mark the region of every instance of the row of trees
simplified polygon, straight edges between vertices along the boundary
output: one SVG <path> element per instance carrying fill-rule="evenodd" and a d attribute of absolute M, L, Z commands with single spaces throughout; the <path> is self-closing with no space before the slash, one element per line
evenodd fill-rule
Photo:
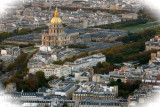
<path fill-rule="evenodd" d="M 126 43 L 126 44 L 114 47 L 109 48 L 103 51 L 101 51 L 106 57 L 106 61 L 110 63 L 121 63 L 125 61 L 131 60 L 135 60 L 140 62 L 140 64 L 146 64 L 150 58 L 150 55 L 151 51 L 144 51 L 145 49 L 145 42 L 149 40 L 154 37 L 157 31 L 155 30 L 148 30 L 146 31 L 145 31 L 141 33 L 138 34 L 134 33 L 136 34 L 132 34 L 129 36 L 120 38 L 122 39 L 120 40 Z"/>
<path fill-rule="evenodd" d="M 136 42 L 128 43 L 126 44 L 114 47 L 112 47 L 102 51 L 93 52 L 89 54 L 90 53 L 85 53 L 78 55 L 73 56 L 72 58 L 68 58 L 62 61 L 61 60 L 53 62 L 55 63 L 53 64 L 59 64 L 61 65 L 65 63 L 66 62 L 72 62 L 79 58 L 85 57 L 89 55 L 91 55 L 97 53 L 103 53 L 106 57 L 106 62 L 107 62 L 112 65 L 115 63 L 121 63 L 125 61 L 131 60 L 135 60 L 141 62 L 139 63 L 144 64 L 148 62 L 148 59 L 150 59 L 150 55 L 151 51 L 145 52 L 147 51 L 143 52 L 141 51 L 144 51 L 145 47 L 144 43 L 143 41 L 140 41 Z"/>
<path fill-rule="evenodd" d="M 144 50 L 145 46 L 144 48 L 144 42 L 134 42 L 132 43 L 126 44 L 110 48 L 103 51 L 102 52 L 106 57 L 106 61 L 110 63 L 121 63 L 127 60 L 128 59 L 124 57 L 128 57 L 130 55 L 138 53 Z M 125 58 L 126 60 L 123 59 Z"/>
<path fill-rule="evenodd" d="M 125 13 L 130 11 L 126 10 L 122 10 L 112 9 L 107 9 L 97 8 L 93 8 L 79 7 L 66 7 L 62 6 L 64 7 L 57 7 L 60 8 L 62 10 L 75 11 L 77 11 L 79 9 L 87 10 L 95 12 L 99 11 L 106 12 L 113 14 L 120 14 Z M 48 10 L 49 7 L 41 7 L 42 10 Z M 55 6 L 52 6 L 52 9 L 55 9 Z"/>
<path fill-rule="evenodd" d="M 16 83 L 18 93 L 19 92 L 23 90 L 25 92 L 37 92 L 38 90 L 38 88 L 45 87 L 49 88 L 48 81 L 52 80 L 56 78 L 57 78 L 57 77 L 53 75 L 54 76 L 51 76 L 47 79 L 46 80 L 45 75 L 43 71 L 39 71 L 34 74 L 28 74 L 28 70 L 27 65 L 29 61 L 38 50 L 37 50 L 32 53 L 32 54 L 28 56 L 28 54 L 22 52 L 22 54 L 16 59 L 15 63 L 11 64 L 9 68 L 11 68 L 8 70 L 11 70 L 17 67 L 18 67 L 22 68 L 18 70 L 15 75 L 4 82 L 4 84 L 5 86 L 10 83 Z M 59 78 L 62 80 L 64 80 L 64 77 L 61 77 L 63 78 Z"/>
<path fill-rule="evenodd" d="M 148 62 L 150 59 L 150 53 L 151 55 L 152 51 L 146 51 L 148 52 L 143 52 L 127 55 L 129 56 L 125 55 L 125 56 L 121 54 L 117 54 L 115 55 L 110 53 L 106 53 L 106 55 L 110 55 L 106 57 L 109 58 L 105 60 L 107 60 L 107 62 L 99 63 L 94 67 L 92 68 L 94 68 L 94 72 L 100 74 L 108 74 L 109 72 L 115 70 L 113 69 L 117 69 L 120 67 L 113 64 L 118 62 L 121 63 L 125 61 L 133 60 L 135 61 L 139 61 L 140 64 L 144 64 L 148 63 Z M 107 63 L 107 66 L 103 66 L 104 63 Z"/>
<path fill-rule="evenodd" d="M 124 43 L 136 42 L 140 40 L 143 41 L 148 41 L 149 39 L 154 37 L 154 35 L 158 32 L 155 30 L 150 29 L 152 30 L 147 30 L 141 33 L 129 33 L 129 35 L 124 37 L 120 37 L 116 40 L 118 41 L 122 41 Z"/>
<path fill-rule="evenodd" d="M 22 48 L 34 46 L 34 44 L 20 44 L 19 47 Z"/>
<path fill-rule="evenodd" d="M 119 40 L 126 43 L 126 44 L 110 48 L 103 51 L 101 51 L 106 57 L 106 61 L 111 65 L 105 66 L 101 66 L 104 64 L 102 63 L 98 63 L 96 67 L 94 67 L 95 73 L 103 74 L 107 74 L 115 68 L 118 68 L 118 66 L 115 66 L 114 63 L 120 63 L 131 60 L 138 61 L 139 61 L 140 64 L 144 64 L 148 63 L 148 62 L 150 58 L 150 54 L 154 51 L 144 51 L 145 49 L 145 41 L 147 41 L 151 38 L 156 34 L 156 30 L 148 30 L 143 32 L 138 34 L 138 33 L 131 34 L 128 36 L 119 38 L 118 40 Z"/>
<path fill-rule="evenodd" d="M 21 52 L 21 55 L 17 58 L 16 59 L 13 64 L 10 64 L 7 69 L 9 71 L 10 71 L 19 66 L 19 64 L 20 64 L 24 61 L 28 54 L 23 52 Z"/>
<path fill-rule="evenodd" d="M 106 62 L 105 62 L 101 64 L 99 63 L 95 68 L 94 66 L 95 73 L 104 74 L 108 74 L 108 72 L 113 70 L 114 68 L 118 68 L 118 66 L 115 66 L 114 63 L 120 63 L 131 60 L 139 61 L 141 63 L 139 64 L 144 64 L 148 63 L 149 59 L 150 59 L 150 55 L 152 51 L 144 51 L 145 49 L 145 41 L 147 41 L 151 38 L 154 37 L 157 31 L 158 30 L 148 30 L 138 34 L 137 33 L 133 34 L 128 35 L 130 36 L 120 38 L 117 40 L 122 41 L 126 43 L 123 45 L 118 46 L 109 48 L 105 50 L 101 51 L 92 52 L 90 53 L 86 53 L 78 55 L 73 56 L 72 58 L 68 58 L 63 61 L 57 61 L 53 63 L 58 64 L 64 64 L 66 62 L 72 62 L 76 60 L 78 58 L 86 57 L 86 56 L 98 53 L 103 53 L 106 57 Z"/>
<path fill-rule="evenodd" d="M 25 77 L 28 72 L 27 64 L 29 60 L 37 51 L 33 52 L 29 57 L 27 53 L 22 52 L 22 54 L 17 58 L 15 62 L 8 67 L 8 70 L 12 72 L 11 70 L 16 69 L 14 68 L 18 68 L 16 74 L 9 79 L 4 82 L 4 85 L 7 85 L 9 83 L 16 83 L 17 87 L 17 91 L 23 91 L 21 90 L 28 91 L 36 91 L 37 89 L 40 85 L 39 85 L 40 83 L 38 83 L 38 75 L 36 78 L 36 75 L 31 75 L 33 74 L 28 75 L 28 77 Z M 44 82 L 42 82 L 42 84 L 47 85 L 45 84 L 44 83 Z M 44 81 L 44 78 L 41 79 Z M 41 74 L 42 76 L 42 73 Z"/>
<path fill-rule="evenodd" d="M 133 20 L 123 21 L 121 22 L 108 24 L 104 25 L 94 26 L 96 28 L 111 29 L 119 29 L 120 28 L 133 26 L 141 24 L 145 24 L 149 21 L 146 19 L 140 18 L 142 19 L 137 19 Z"/>
<path fill-rule="evenodd" d="M 71 44 L 67 46 L 69 47 L 67 48 L 74 48 L 85 49 L 90 47 L 85 44 Z"/>
<path fill-rule="evenodd" d="M 20 30 L 17 29 L 12 32 L 4 32 L 0 33 L 0 42 L 1 42 L 5 39 L 12 36 L 20 35 L 24 35 L 34 32 L 41 32 L 43 30 L 49 28 L 46 26 L 42 26 L 44 27 L 39 27 L 34 29 L 26 28 L 24 28 Z"/>
<path fill-rule="evenodd" d="M 27 69 L 27 65 L 29 61 L 39 50 L 34 51 L 29 57 L 28 55 L 28 58 L 26 60 L 25 59 L 23 63 L 21 67 L 25 72 L 25 69 Z"/>
<path fill-rule="evenodd" d="M 113 69 L 117 69 L 120 67 L 115 65 L 114 65 L 107 62 L 103 62 L 103 63 L 100 62 L 97 64 L 98 65 L 93 67 L 94 71 L 94 73 L 99 74 L 109 74 L 109 72 L 115 70 Z"/>
<path fill-rule="evenodd" d="M 45 87 L 49 88 L 48 81 L 51 81 L 49 80 L 53 79 L 57 77 L 52 76 L 48 79 L 45 78 L 45 75 L 43 71 L 39 71 L 34 74 L 28 74 L 26 77 L 22 71 L 18 71 L 13 77 L 8 80 L 7 80 L 3 83 L 6 85 L 9 83 L 16 83 L 18 93 L 19 91 L 20 93 L 23 89 L 24 92 L 36 92 L 39 90 L 37 89 L 41 87 Z"/>
<path fill-rule="evenodd" d="M 25 53 L 22 51 L 20 56 L 13 62 L 15 63 L 10 64 L 7 69 L 9 71 L 13 70 L 13 69 L 17 68 L 21 69 L 24 73 L 27 73 L 28 69 L 27 70 L 27 65 L 29 61 L 33 56 L 35 54 L 39 51 L 37 50 L 35 51 L 34 51 L 29 57 L 27 53 Z M 28 57 L 27 58 L 27 56 L 28 56 Z"/>
<path fill-rule="evenodd" d="M 158 17 L 156 15 L 152 15 L 154 14 L 149 10 L 147 8 L 143 8 L 145 9 L 142 9 L 138 11 L 139 17 L 140 18 L 147 18 L 150 22 L 153 21 L 157 21 Z"/>

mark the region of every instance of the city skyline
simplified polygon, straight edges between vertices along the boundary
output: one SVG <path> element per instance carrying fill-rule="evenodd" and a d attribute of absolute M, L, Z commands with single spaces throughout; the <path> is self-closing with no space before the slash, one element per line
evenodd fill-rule
<path fill-rule="evenodd" d="M 13 3 L 10 3 L 6 0 L 1 3 L 1 9 L 0 25 L 0 102 L 2 107 L 96 107 L 151 107 L 153 106 L 158 107 L 160 92 L 160 33 L 159 10 L 155 1 L 133 0 L 19 0 Z"/>

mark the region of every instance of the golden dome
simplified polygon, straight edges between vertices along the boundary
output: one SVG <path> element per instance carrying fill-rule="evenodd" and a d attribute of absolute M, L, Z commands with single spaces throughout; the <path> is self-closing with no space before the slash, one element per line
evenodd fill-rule
<path fill-rule="evenodd" d="M 58 24 L 62 23 L 62 21 L 58 16 L 58 11 L 56 6 L 56 10 L 54 16 L 51 21 L 51 24 Z"/>

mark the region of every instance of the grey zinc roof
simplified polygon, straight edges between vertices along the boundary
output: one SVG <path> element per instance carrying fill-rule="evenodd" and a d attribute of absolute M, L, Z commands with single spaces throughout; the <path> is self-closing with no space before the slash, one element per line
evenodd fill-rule
<path fill-rule="evenodd" d="M 30 96 L 43 97 L 43 94 L 34 92 L 15 92 L 10 94 L 13 96 L 18 97 L 26 96 Z"/>
<path fill-rule="evenodd" d="M 120 102 L 116 100 L 94 100 L 86 99 L 80 102 L 83 103 L 89 103 L 87 104 L 92 103 L 97 103 L 97 104 L 101 103 L 110 104 L 108 103 L 112 104 L 115 103 L 113 104 L 117 103 L 115 104 L 120 104 Z"/>
<path fill-rule="evenodd" d="M 63 90 L 65 93 L 67 91 L 74 86 L 74 84 L 70 84 L 66 86 Z"/>

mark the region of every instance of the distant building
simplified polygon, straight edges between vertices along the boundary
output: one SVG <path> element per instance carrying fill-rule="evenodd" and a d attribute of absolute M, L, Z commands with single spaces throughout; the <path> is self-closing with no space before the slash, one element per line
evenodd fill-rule
<path fill-rule="evenodd" d="M 156 52 L 158 53 L 151 53 L 151 59 L 149 60 L 149 64 L 160 65 L 160 51 Z"/>
<path fill-rule="evenodd" d="M 98 62 L 102 62 L 101 63 L 106 61 L 106 59 L 105 55 L 104 55 L 100 53 L 99 54 L 95 54 L 90 56 L 78 59 L 73 62 L 66 62 L 65 65 L 68 65 L 73 68 L 71 69 L 75 71 L 82 69 L 88 68 L 91 67 L 96 66 Z"/>
<path fill-rule="evenodd" d="M 83 73 L 78 72 L 80 73 L 75 73 L 75 80 L 78 81 L 85 82 L 83 81 L 88 82 L 91 80 L 91 76 L 89 72 L 81 72 Z"/>
<path fill-rule="evenodd" d="M 89 98 L 93 100 L 95 99 L 98 100 L 112 100 L 116 98 L 117 98 L 118 94 L 118 86 L 112 86 L 110 87 L 106 85 L 108 84 L 93 83 L 89 82 L 91 83 L 85 82 L 87 83 L 83 83 L 78 90 L 73 93 L 72 99 L 75 100 L 82 100 L 86 98 Z"/>
<path fill-rule="evenodd" d="M 87 99 L 82 100 L 84 101 L 80 101 L 79 107 L 122 107 L 121 103 L 119 102 L 121 101 L 113 100 L 97 100 Z"/>
<path fill-rule="evenodd" d="M 134 13 L 131 13 L 127 14 L 122 14 L 122 18 L 129 19 L 137 19 L 138 18 L 138 14 Z"/>
<path fill-rule="evenodd" d="M 64 89 L 60 89 L 56 91 L 55 90 L 55 95 L 67 96 L 66 97 L 68 98 L 66 99 L 71 99 L 72 97 L 73 92 L 77 89 L 75 85 L 74 84 L 71 84 L 67 85 Z"/>
<path fill-rule="evenodd" d="M 146 51 L 153 50 L 160 50 L 160 35 L 155 36 L 154 38 L 150 39 L 150 41 L 145 42 L 146 50 Z"/>
<path fill-rule="evenodd" d="M 159 102 L 156 102 L 160 100 L 158 100 L 159 96 L 158 98 L 159 95 L 160 87 L 159 85 L 152 85 L 144 84 L 140 84 L 140 88 L 134 91 L 134 95 L 128 97 L 128 107 L 142 107 L 146 106 L 145 107 L 152 104 L 153 105 L 157 104 Z"/>
<path fill-rule="evenodd" d="M 127 82 L 132 83 L 136 81 L 136 80 L 140 80 L 141 81 L 142 80 L 144 76 L 142 75 L 144 75 L 141 69 L 136 69 L 133 67 L 128 67 L 128 68 L 124 70 L 122 69 L 118 70 L 120 69 L 116 69 L 112 72 L 109 72 L 109 76 L 110 80 L 118 81 L 116 80 L 120 79 L 122 81 L 120 82 L 126 83 Z"/>
<path fill-rule="evenodd" d="M 49 65 L 44 65 L 40 66 L 42 65 L 35 67 L 33 67 L 29 68 L 29 73 L 35 74 L 37 71 L 43 71 L 45 75 L 46 78 L 50 78 L 49 77 L 54 75 L 60 78 L 60 77 L 64 76 L 65 77 L 69 76 L 71 73 L 71 67 L 64 65 L 65 66 L 61 65 L 47 64 Z"/>
<path fill-rule="evenodd" d="M 48 35 L 47 33 L 42 34 L 42 45 L 45 46 L 60 46 L 60 47 L 64 46 L 64 45 L 69 43 L 70 41 L 70 36 L 65 33 L 63 29 L 63 27 L 62 20 L 59 18 L 57 8 L 56 9 L 55 14 L 51 21 L 51 23 L 49 27 L 49 31 Z"/>
<path fill-rule="evenodd" d="M 101 78 L 103 77 L 99 74 L 94 74 L 92 78 L 93 83 L 94 82 L 103 83 L 108 83 L 109 81 L 109 77 L 107 78 L 108 77 L 104 78 Z"/>
<path fill-rule="evenodd" d="M 21 49 L 18 47 L 11 47 L 13 48 L 9 48 L 1 49 L 0 59 L 2 63 L 2 69 L 5 70 L 6 70 L 9 65 L 14 62 L 17 57 L 20 56 L 21 52 Z"/>
<path fill-rule="evenodd" d="M 63 100 L 67 98 L 65 96 L 55 95 L 56 94 L 45 95 L 44 93 L 32 92 L 10 92 L 12 93 L 5 92 L 7 93 L 0 94 L 0 98 L 1 102 L 3 100 L 4 102 L 2 103 L 6 103 L 8 105 L 7 103 L 9 102 L 5 102 L 5 101 L 9 101 L 11 104 L 11 106 L 14 106 L 16 104 L 20 106 L 15 106 L 18 107 L 44 107 L 48 106 L 52 107 L 60 107 L 58 106 L 57 105 L 59 105 L 58 100 L 58 99 Z M 4 106 L 7 107 L 9 106 Z M 19 105 L 20 103 L 21 105 Z M 56 104 L 56 106 L 54 105 Z"/>
<path fill-rule="evenodd" d="M 12 47 L 14 48 L 10 48 L 2 49 L 1 52 L 2 57 L 3 56 L 10 55 L 16 58 L 17 57 L 21 54 L 21 51 L 19 47 Z"/>
<path fill-rule="evenodd" d="M 122 63 L 125 64 L 123 65 L 130 67 L 134 67 L 139 65 L 139 62 L 137 61 L 127 61 Z"/>
<path fill-rule="evenodd" d="M 54 88 L 58 87 L 58 84 L 63 81 L 59 79 L 55 79 L 53 80 L 52 80 L 48 82 L 49 86 Z"/>

